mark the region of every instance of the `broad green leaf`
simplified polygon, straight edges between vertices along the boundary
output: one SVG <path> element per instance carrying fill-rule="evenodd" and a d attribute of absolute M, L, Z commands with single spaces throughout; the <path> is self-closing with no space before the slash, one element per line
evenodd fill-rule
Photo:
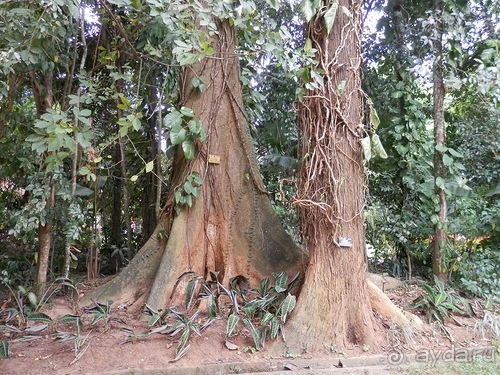
<path fill-rule="evenodd" d="M 190 329 L 186 327 L 185 327 L 178 344 L 176 351 L 177 355 L 184 348 L 190 336 Z"/>
<path fill-rule="evenodd" d="M 266 312 L 262 318 L 261 320 L 261 324 L 264 325 L 271 321 L 271 320 L 274 316 L 275 315 L 269 312 Z"/>
<path fill-rule="evenodd" d="M 187 193 L 185 194 L 192 194 L 193 187 L 191 183 L 188 181 L 185 182 L 183 187 L 185 192 Z"/>
<path fill-rule="evenodd" d="M 438 188 L 444 190 L 445 188 L 445 181 L 442 177 L 438 177 L 435 179 L 435 183 Z"/>
<path fill-rule="evenodd" d="M 187 345 L 187 346 L 183 348 L 180 350 L 176 350 L 177 355 L 176 356 L 171 362 L 174 362 L 179 360 L 180 359 L 189 352 L 190 348 L 190 345 Z"/>
<path fill-rule="evenodd" d="M 370 161 L 371 157 L 372 159 L 371 148 L 371 144 L 370 137 L 368 136 L 361 139 L 361 144 L 363 152 L 364 159 L 367 161 Z"/>
<path fill-rule="evenodd" d="M 154 161 L 151 161 L 147 163 L 145 169 L 146 173 L 147 173 L 151 172 L 154 168 Z"/>
<path fill-rule="evenodd" d="M 48 324 L 40 324 L 38 325 L 34 325 L 36 326 L 29 327 L 25 329 L 25 332 L 33 333 L 40 332 L 44 330 L 48 327 Z"/>
<path fill-rule="evenodd" d="M 311 78 L 322 86 L 323 86 L 324 81 L 323 76 L 319 73 L 322 71 L 318 70 L 311 70 Z"/>
<path fill-rule="evenodd" d="M 440 305 L 441 304 L 446 300 L 446 296 L 447 296 L 445 292 L 440 292 L 434 302 L 436 305 Z"/>
<path fill-rule="evenodd" d="M 286 321 L 287 316 L 294 308 L 296 304 L 296 297 L 293 295 L 289 294 L 282 303 L 280 307 L 281 319 L 284 324 Z"/>
<path fill-rule="evenodd" d="M 192 83 L 193 87 L 197 89 L 201 92 L 204 90 L 205 86 L 205 80 L 203 76 L 198 76 L 200 77 L 195 77 L 192 79 Z"/>
<path fill-rule="evenodd" d="M 79 112 L 79 116 L 88 117 L 92 114 L 91 110 L 89 109 L 84 109 Z"/>
<path fill-rule="evenodd" d="M 188 311 L 190 307 L 194 298 L 195 298 L 195 294 L 196 288 L 199 282 L 199 278 L 192 278 L 188 283 L 186 289 L 185 302 L 185 306 Z"/>
<path fill-rule="evenodd" d="M 141 8 L 141 4 L 142 5 L 140 0 L 131 0 L 131 5 L 132 5 L 134 9 L 139 10 Z"/>
<path fill-rule="evenodd" d="M 312 0 L 302 0 L 299 6 L 299 8 L 306 22 L 310 22 L 311 20 L 315 15 L 317 11 L 317 9 L 314 4 Z"/>
<path fill-rule="evenodd" d="M 451 166 L 453 163 L 453 158 L 447 155 L 448 154 L 443 154 L 443 162 L 445 166 Z"/>
<path fill-rule="evenodd" d="M 171 127 L 169 136 L 172 144 L 175 145 L 179 144 L 185 141 L 186 139 L 186 129 L 183 128 L 182 125 L 176 123 L 173 127 Z"/>
<path fill-rule="evenodd" d="M 182 148 L 184 155 L 186 159 L 190 160 L 194 159 L 195 155 L 195 147 L 194 143 L 190 140 L 186 140 L 182 142 Z"/>
<path fill-rule="evenodd" d="M 226 328 L 226 332 L 225 337 L 227 339 L 230 337 L 234 330 L 236 326 L 239 321 L 239 316 L 236 314 L 233 313 L 229 315 L 227 324 Z"/>
<path fill-rule="evenodd" d="M 180 66 L 192 65 L 200 60 L 200 56 L 198 54 L 188 53 L 184 53 L 186 54 L 179 55 L 177 56 L 177 60 Z"/>
<path fill-rule="evenodd" d="M 185 107 L 181 107 L 180 112 L 183 116 L 192 117 L 194 117 L 194 112 L 191 108 Z"/>
<path fill-rule="evenodd" d="M 75 196 L 78 196 L 87 197 L 93 194 L 94 192 L 93 190 L 81 185 L 77 184 L 75 192 Z M 93 174 L 88 174 L 91 175 Z"/>
<path fill-rule="evenodd" d="M 447 150 L 451 155 L 457 158 L 463 158 L 463 155 L 458 152 L 452 148 L 448 147 Z"/>
<path fill-rule="evenodd" d="M 52 318 L 46 314 L 40 312 L 36 312 L 27 316 L 27 320 L 32 321 L 38 321 L 45 322 L 47 323 L 52 322 Z"/>
<path fill-rule="evenodd" d="M 274 317 L 273 318 L 270 323 L 270 336 L 272 340 L 276 339 L 280 325 L 278 318 Z"/>
<path fill-rule="evenodd" d="M 347 7 L 343 6 L 341 6 L 342 11 L 348 18 L 352 19 L 353 17 L 352 13 L 350 11 Z"/>
<path fill-rule="evenodd" d="M 275 290 L 279 293 L 285 290 L 286 290 L 286 285 L 288 277 L 288 276 L 286 272 L 283 272 L 276 276 L 275 277 Z M 277 286 L 280 290 L 278 292 Z"/>
<path fill-rule="evenodd" d="M 190 120 L 188 123 L 188 127 L 192 134 L 198 135 L 203 132 L 203 127 L 201 121 L 199 120 Z"/>
<path fill-rule="evenodd" d="M 203 179 L 200 177 L 198 172 L 193 172 L 189 177 L 188 175 L 188 180 L 193 184 L 198 185 L 202 185 L 203 183 Z"/>
<path fill-rule="evenodd" d="M 243 321 L 244 323 L 250 331 L 252 335 L 252 336 L 255 346 L 256 349 L 259 350 L 261 349 L 261 339 L 259 331 L 257 329 L 248 318 L 243 318 Z"/>
<path fill-rule="evenodd" d="M 134 129 L 134 130 L 139 131 L 141 127 L 141 122 L 139 118 L 135 116 L 134 116 L 131 122 Z"/>
<path fill-rule="evenodd" d="M 376 134 L 372 134 L 371 139 L 371 146 L 373 150 L 374 150 L 376 155 L 383 159 L 387 159 L 387 154 L 382 144 L 378 135 Z"/>
<path fill-rule="evenodd" d="M 36 294 L 32 292 L 29 292 L 27 296 L 29 301 L 32 305 L 32 306 L 36 306 L 38 302 L 38 300 Z"/>
<path fill-rule="evenodd" d="M 124 137 L 128 134 L 128 130 L 130 126 L 131 125 L 126 125 L 128 126 L 122 126 L 119 131 L 119 135 L 120 137 Z"/>
<path fill-rule="evenodd" d="M 198 198 L 200 194 L 200 190 L 199 187 L 193 187 L 191 184 L 192 188 L 191 193 L 195 198 Z"/>
<path fill-rule="evenodd" d="M 183 122 L 181 113 L 177 111 L 172 111 L 174 112 L 169 113 L 165 116 L 163 120 L 163 124 L 167 129 L 171 129 L 176 126 L 182 126 L 182 122 Z"/>
<path fill-rule="evenodd" d="M 370 118 L 374 129 L 377 129 L 380 123 L 380 120 L 377 113 L 376 109 L 371 105 L 370 108 Z"/>
<path fill-rule="evenodd" d="M 26 138 L 26 142 L 37 142 L 42 141 L 45 137 L 41 135 L 35 134 L 31 134 Z"/>
<path fill-rule="evenodd" d="M 327 35 L 329 35 L 334 24 L 338 7 L 338 0 L 334 0 L 336 1 L 333 1 L 330 7 L 324 15 L 325 26 L 326 26 Z"/>
<path fill-rule="evenodd" d="M 439 144 L 435 146 L 435 148 L 438 152 L 442 152 L 443 153 L 449 150 L 448 149 L 446 146 L 444 146 Z"/>
<path fill-rule="evenodd" d="M 305 44 L 304 48 L 305 52 L 308 52 L 312 50 L 312 43 L 311 39 L 307 38 Z"/>
<path fill-rule="evenodd" d="M 159 314 L 154 314 L 149 318 L 148 322 L 148 326 L 151 327 L 155 325 L 161 318 Z"/>
<path fill-rule="evenodd" d="M 6 341 L 2 340 L 1 342 L 0 340 L 0 358 L 5 359 L 9 357 L 9 345 L 8 341 Z"/>
<path fill-rule="evenodd" d="M 218 311 L 219 309 L 217 297 L 216 297 L 212 294 L 210 294 L 207 299 L 207 305 L 209 313 L 209 317 L 212 319 L 215 319 Z"/>

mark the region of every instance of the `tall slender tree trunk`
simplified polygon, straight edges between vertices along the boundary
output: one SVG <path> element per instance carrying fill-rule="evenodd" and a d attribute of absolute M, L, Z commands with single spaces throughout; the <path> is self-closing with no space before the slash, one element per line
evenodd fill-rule
<path fill-rule="evenodd" d="M 113 171 L 113 200 L 111 218 L 111 243 L 118 247 L 121 247 L 123 242 L 123 234 L 122 223 L 123 213 L 122 209 L 123 185 L 123 180 L 122 169 L 120 163 L 122 162 L 121 157 L 121 148 L 120 141 L 116 140 L 114 145 L 113 162 L 114 166 Z"/>
<path fill-rule="evenodd" d="M 123 177 L 123 193 L 122 191 L 123 201 L 122 206 L 124 219 L 125 223 L 126 239 L 127 247 L 129 250 L 133 250 L 132 233 L 132 223 L 130 213 L 130 202 L 128 188 L 128 180 L 126 177 L 126 164 L 127 160 L 125 150 L 125 143 L 123 138 L 120 138 L 119 140 L 121 160 L 120 165 L 121 170 L 121 174 Z"/>
<path fill-rule="evenodd" d="M 150 87 L 147 92 L 148 100 L 147 102 L 150 109 L 147 122 L 148 126 L 145 130 L 148 144 L 146 158 L 147 161 L 154 161 L 153 173 L 148 173 L 144 175 L 142 208 L 142 235 L 144 239 L 149 238 L 154 231 L 157 224 L 158 213 L 156 208 L 156 204 L 158 191 L 159 178 L 161 171 L 160 159 L 158 158 L 160 150 L 158 148 L 157 134 L 160 133 L 156 130 L 162 125 L 159 120 L 159 116 L 161 109 L 157 108 L 158 102 L 158 95 L 154 84 L 156 77 L 155 72 L 151 72 L 150 81 Z"/>
<path fill-rule="evenodd" d="M 39 225 L 37 230 L 38 240 L 38 248 L 36 272 L 34 284 L 40 297 L 45 291 L 49 267 L 49 261 L 52 243 L 52 231 L 51 220 L 52 210 L 55 204 L 55 182 L 48 176 L 46 176 L 49 182 L 48 187 L 48 192 L 45 204 L 45 214 Z M 47 110 L 51 108 L 53 100 L 53 72 L 47 72 L 44 76 L 40 78 L 33 72 L 29 72 L 37 114 L 39 116 L 43 115 Z"/>
<path fill-rule="evenodd" d="M 49 195 L 46 201 L 45 207 L 46 215 L 45 221 L 39 224 L 37 231 L 38 237 L 38 250 L 36 271 L 34 283 L 39 297 L 45 293 L 49 266 L 49 261 L 52 244 L 52 228 L 50 215 L 55 203 L 55 184 L 51 181 L 49 185 Z"/>
<path fill-rule="evenodd" d="M 443 72 L 443 50 L 442 42 L 444 25 L 443 20 L 444 4 L 443 0 L 435 0 L 434 4 L 435 14 L 435 21 L 433 47 L 434 54 L 433 75 L 433 103 L 434 131 L 435 140 L 434 163 L 434 170 L 435 192 L 439 200 L 439 208 L 437 212 L 438 219 L 434 227 L 433 259 L 432 263 L 433 273 L 441 281 L 446 282 L 446 267 L 443 260 L 447 238 L 447 203 L 445 189 L 444 185 L 446 180 L 447 171 L 443 161 L 443 154 L 442 149 L 446 144 L 446 132 L 444 114 L 444 102 L 445 90 Z"/>
<path fill-rule="evenodd" d="M 186 160 L 180 151 L 176 154 L 170 196 L 155 232 L 126 268 L 115 278 L 97 290 L 81 303 L 88 301 L 90 297 L 98 299 L 111 299 L 118 303 L 134 303 L 138 307 L 146 301 L 151 308 L 160 309 L 179 301 L 179 295 L 173 292 L 182 290 L 183 283 L 174 288 L 180 275 L 189 270 L 206 278 L 210 271 L 218 272 L 222 283 L 237 275 L 244 275 L 253 283 L 274 272 L 287 271 L 294 273 L 302 269 L 301 259 L 302 253 L 285 232 L 273 210 L 260 175 L 243 106 L 238 57 L 235 53 L 236 39 L 234 28 L 226 21 L 216 21 L 219 32 L 212 37 L 213 56 L 185 69 L 182 75 L 180 105 L 191 108 L 202 123 L 208 135 L 208 142 L 196 144 L 196 155 L 194 160 Z M 195 199 L 191 208 L 182 207 L 179 216 L 173 213 L 173 195 L 177 189 L 182 189 L 187 177 L 196 171 L 203 180 L 199 197 Z M 205 77 L 205 87 L 202 91 L 192 86 L 193 77 Z"/>
<path fill-rule="evenodd" d="M 323 350 L 334 345 L 344 348 L 351 344 L 368 344 L 375 348 L 373 317 L 365 271 L 365 237 L 363 220 L 364 194 L 366 185 L 360 141 L 363 135 L 361 130 L 363 99 L 360 76 L 361 1 L 342 0 L 337 3 L 339 7 L 331 32 L 327 35 L 322 10 L 309 23 L 308 37 L 317 51 L 318 69 L 324 69 L 324 86 L 306 93 L 301 107 L 300 182 L 298 187 L 297 200 L 301 233 L 310 255 L 303 286 L 290 322 L 286 327 L 286 350 L 297 353 L 305 348 L 309 351 Z M 341 10 L 345 6 L 352 15 L 352 19 Z M 326 10 L 334 1 L 325 1 Z"/>

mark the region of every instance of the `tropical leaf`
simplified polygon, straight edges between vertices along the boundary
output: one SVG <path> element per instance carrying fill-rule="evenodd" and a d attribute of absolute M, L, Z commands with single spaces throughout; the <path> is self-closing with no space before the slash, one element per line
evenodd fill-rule
<path fill-rule="evenodd" d="M 275 339 L 276 339 L 280 326 L 280 323 L 277 317 L 273 317 L 273 319 L 271 319 L 270 326 L 270 338 L 274 340 Z"/>
<path fill-rule="evenodd" d="M 243 317 L 243 321 L 246 326 L 250 331 L 257 350 L 261 350 L 261 336 L 259 332 L 249 319 Z"/>
<path fill-rule="evenodd" d="M 264 325 L 268 323 L 275 315 L 269 312 L 266 312 L 262 318 L 261 320 L 261 324 Z"/>
<path fill-rule="evenodd" d="M 186 139 L 182 141 L 182 148 L 184 155 L 187 160 L 193 160 L 195 156 L 195 146 L 192 140 L 188 139 Z M 183 128 L 184 132 L 185 134 L 185 130 Z"/>
<path fill-rule="evenodd" d="M 48 327 L 48 324 L 41 324 L 37 325 L 34 326 L 30 327 L 29 327 L 25 329 L 25 332 L 30 332 L 28 333 L 34 332 L 32 333 L 40 332 L 44 330 Z"/>
<path fill-rule="evenodd" d="M 296 297 L 293 295 L 289 294 L 282 303 L 280 307 L 281 319 L 283 323 L 283 325 L 286 321 L 287 316 L 294 308 L 296 304 Z"/>
<path fill-rule="evenodd" d="M 183 119 L 181 118 L 183 117 L 181 113 L 177 111 L 172 111 L 174 112 L 169 113 L 164 117 L 163 122 L 164 126 L 168 129 L 172 129 L 175 126 L 182 126 Z"/>
<path fill-rule="evenodd" d="M 364 158 L 367 162 L 371 160 L 372 156 L 371 149 L 371 140 L 369 136 L 368 136 L 361 139 L 361 144 L 363 152 L 363 156 Z"/>
<path fill-rule="evenodd" d="M 183 128 L 181 124 L 174 124 L 170 129 L 169 135 L 172 145 L 175 145 L 180 144 L 185 141 L 187 136 L 187 132 L 185 128 Z"/>
<path fill-rule="evenodd" d="M 334 24 L 338 7 L 338 0 L 334 0 L 331 4 L 330 7 L 324 15 L 325 27 L 326 27 L 327 35 L 329 35 Z"/>
<path fill-rule="evenodd" d="M 185 302 L 185 306 L 188 311 L 196 294 L 195 292 L 197 288 L 199 282 L 199 278 L 192 278 L 188 283 L 186 289 Z"/>
<path fill-rule="evenodd" d="M 386 152 L 382 144 L 378 135 L 374 133 L 374 134 L 371 135 L 371 146 L 373 150 L 374 150 L 376 155 L 383 159 L 385 159 L 388 157 Z"/>
<path fill-rule="evenodd" d="M 5 359 L 9 357 L 9 345 L 8 341 L 6 341 L 2 340 L 1 342 L 0 340 L 0 358 L 1 358 Z"/>
<path fill-rule="evenodd" d="M 37 306 L 38 300 L 38 299 L 35 293 L 31 292 L 28 292 L 27 296 L 32 306 Z"/>
<path fill-rule="evenodd" d="M 286 287 L 288 276 L 286 272 L 283 272 L 278 275 L 274 275 L 275 279 L 275 286 L 274 288 L 277 293 L 280 293 L 286 291 Z"/>
<path fill-rule="evenodd" d="M 315 4 L 316 2 L 312 0 L 302 0 L 299 6 L 299 8 L 306 22 L 310 22 L 312 18 L 316 15 L 317 11 L 317 8 Z"/>
<path fill-rule="evenodd" d="M 179 360 L 188 353 L 190 349 L 190 345 L 187 345 L 179 351 L 178 351 L 175 358 L 171 361 L 169 362 L 175 362 Z"/>
<path fill-rule="evenodd" d="M 226 340 L 230 337 L 238 323 L 240 318 L 238 318 L 240 317 L 236 314 L 233 313 L 229 315 L 226 328 L 226 332 L 225 336 Z"/>
<path fill-rule="evenodd" d="M 380 120 L 376 111 L 372 104 L 370 104 L 370 119 L 374 129 L 377 129 L 380 123 Z"/>
<path fill-rule="evenodd" d="M 437 297 L 434 301 L 435 305 L 439 305 L 443 303 L 446 299 L 447 298 L 447 294 L 444 292 L 440 292 Z"/>
<path fill-rule="evenodd" d="M 26 317 L 28 321 L 41 322 L 49 323 L 52 322 L 52 318 L 46 314 L 44 313 L 39 312 L 35 312 L 35 313 L 30 314 Z"/>

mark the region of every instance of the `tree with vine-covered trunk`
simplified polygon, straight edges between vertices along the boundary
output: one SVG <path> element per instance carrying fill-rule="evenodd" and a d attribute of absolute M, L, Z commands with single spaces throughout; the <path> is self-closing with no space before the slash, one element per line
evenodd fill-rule
<path fill-rule="evenodd" d="M 363 136 L 362 121 L 363 95 L 360 78 L 361 1 L 342 0 L 338 1 L 325 1 L 315 14 L 311 14 L 308 26 L 308 39 L 317 51 L 317 72 L 323 72 L 323 83 L 307 92 L 300 106 L 301 137 L 300 146 L 300 179 L 296 201 L 300 219 L 301 233 L 310 256 L 303 287 L 286 332 L 286 346 L 289 351 L 296 352 L 305 349 L 313 351 L 334 345 L 344 348 L 351 344 L 365 344 L 375 346 L 373 316 L 366 276 L 364 226 L 363 222 L 364 194 L 366 186 L 360 141 Z"/>
<path fill-rule="evenodd" d="M 302 252 L 286 233 L 274 212 L 260 175 L 243 106 L 238 56 L 235 52 L 236 40 L 235 30 L 227 20 L 214 19 L 217 30 L 212 36 L 213 55 L 183 69 L 180 78 L 180 94 L 178 110 L 165 117 L 165 125 L 170 128 L 170 140 L 180 145 L 175 154 L 170 197 L 164 209 L 155 232 L 127 267 L 116 277 L 96 290 L 82 301 L 110 299 L 119 304 L 134 304 L 139 307 L 146 303 L 154 309 L 161 309 L 180 302 L 184 280 L 179 283 L 179 277 L 188 271 L 207 278 L 210 272 L 217 272 L 220 281 L 227 282 L 232 276 L 243 275 L 251 282 L 257 282 L 274 272 L 287 271 L 292 274 L 302 269 Z"/>

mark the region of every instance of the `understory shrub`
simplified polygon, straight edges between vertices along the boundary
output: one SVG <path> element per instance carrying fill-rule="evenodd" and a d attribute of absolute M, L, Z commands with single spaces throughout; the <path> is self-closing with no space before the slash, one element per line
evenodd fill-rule
<path fill-rule="evenodd" d="M 479 248 L 472 252 L 464 254 L 464 259 L 458 263 L 458 267 L 455 275 L 455 279 L 460 288 L 465 292 L 472 295 L 480 297 L 489 298 L 496 302 L 500 302 L 500 281 L 499 277 L 500 271 L 500 250 L 489 248 Z"/>

